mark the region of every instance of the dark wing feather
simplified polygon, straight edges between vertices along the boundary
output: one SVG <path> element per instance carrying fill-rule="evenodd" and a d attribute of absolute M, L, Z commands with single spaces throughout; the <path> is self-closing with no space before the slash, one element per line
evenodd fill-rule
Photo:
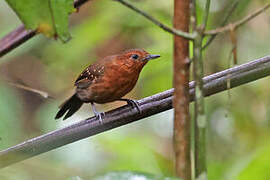
<path fill-rule="evenodd" d="M 93 82 L 103 75 L 104 73 L 105 68 L 103 64 L 104 63 L 95 63 L 97 64 L 93 64 L 86 68 L 79 76 L 76 80 L 75 82 L 75 86 L 81 86 L 82 88 L 86 86 L 88 87 Z"/>

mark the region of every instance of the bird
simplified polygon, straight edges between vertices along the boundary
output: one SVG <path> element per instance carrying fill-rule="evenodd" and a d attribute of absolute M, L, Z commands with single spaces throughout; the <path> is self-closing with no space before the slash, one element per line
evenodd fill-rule
<path fill-rule="evenodd" d="M 139 77 L 139 75 L 142 69 L 150 60 L 155 59 L 160 57 L 160 55 L 153 55 L 142 49 L 129 49 L 119 54 L 115 55 L 108 56 L 90 65 L 79 75 L 74 84 L 76 88 L 75 92 L 72 96 L 59 106 L 60 109 L 56 115 L 54 119 L 58 119 L 64 116 L 63 120 L 67 119 L 80 109 L 83 103 L 90 103 L 93 111 L 96 117 L 102 122 L 102 115 L 106 115 L 103 113 L 101 113 L 96 110 L 95 104 L 102 104 L 111 102 L 116 101 L 124 101 L 128 104 L 136 108 L 141 114 L 141 111 L 136 101 L 131 99 L 121 98 L 124 96 L 134 88 Z"/>

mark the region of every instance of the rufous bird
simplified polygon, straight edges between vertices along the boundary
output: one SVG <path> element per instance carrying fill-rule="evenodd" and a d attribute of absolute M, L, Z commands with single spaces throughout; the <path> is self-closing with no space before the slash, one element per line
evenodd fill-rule
<path fill-rule="evenodd" d="M 93 111 L 96 117 L 102 122 L 102 115 L 96 109 L 94 103 L 102 104 L 111 102 L 116 101 L 125 101 L 129 104 L 138 109 L 140 113 L 140 109 L 136 101 L 129 99 L 121 98 L 133 89 L 139 77 L 139 75 L 143 67 L 147 64 L 149 60 L 159 58 L 161 55 L 152 55 L 142 49 L 131 49 L 117 55 L 108 56 L 92 64 L 85 69 L 79 76 L 75 82 L 76 92 L 67 100 L 59 107 L 60 109 L 56 115 L 55 119 L 61 118 L 64 115 L 63 121 L 68 118 L 74 114 L 81 107 L 83 103 L 91 103 Z"/>

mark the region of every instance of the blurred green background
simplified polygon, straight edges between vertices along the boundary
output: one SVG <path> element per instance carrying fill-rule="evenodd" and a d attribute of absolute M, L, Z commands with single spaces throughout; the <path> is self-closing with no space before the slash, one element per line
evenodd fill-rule
<path fill-rule="evenodd" d="M 59 106 L 73 91 L 73 82 L 83 69 L 98 58 L 117 53 L 130 48 L 143 48 L 152 53 L 159 53 L 163 57 L 158 60 L 150 62 L 143 70 L 135 89 L 126 96 L 130 98 L 139 99 L 172 88 L 172 51 L 173 46 L 172 35 L 165 32 L 134 12 L 113 1 L 105 0 L 92 0 L 81 7 L 78 13 L 71 14 L 70 29 L 73 39 L 65 44 L 45 37 L 41 35 L 32 39 L 2 58 L 0 60 L 0 150 L 16 144 L 28 139 L 71 124 L 82 120 L 93 115 L 89 105 L 84 105 L 80 111 L 66 121 L 53 120 Z M 121 170 L 129 170 L 167 176 L 173 176 L 173 151 L 172 147 L 173 111 L 170 110 L 137 122 L 71 144 L 0 170 L 0 179 L 6 180 L 51 179 L 67 179 L 78 176 L 84 179 L 90 179 L 95 176 L 107 172 Z M 206 99 L 206 108 L 208 120 L 208 163 L 209 179 L 216 180 L 226 180 L 237 179 L 242 180 L 251 179 L 270 180 L 270 108 L 269 77 L 260 80 L 229 91 L 218 94 Z M 238 42 L 238 63 L 242 64 L 251 60 L 268 55 L 270 51 L 270 11 L 267 11 L 238 30 L 237 34 Z M 206 74 L 210 74 L 227 68 L 231 66 L 230 54 L 232 45 L 228 34 L 222 34 L 211 44 L 204 54 Z M 166 24 L 171 25 L 173 10 L 173 0 L 133 0 L 132 2 Z M 15 14 L 4 1 L 0 1 L 0 38 L 21 24 Z M 214 28 L 220 23 L 233 0 L 212 0 L 209 25 L 208 29 Z M 262 6 L 270 0 L 242 0 L 230 21 L 235 21 Z M 9 82 L 21 84 L 47 92 L 55 99 L 45 99 L 36 94 L 10 86 Z M 119 102 L 98 106 L 99 111 L 104 111 L 123 105 Z M 202 15 L 205 0 L 198 0 L 198 17 Z"/>

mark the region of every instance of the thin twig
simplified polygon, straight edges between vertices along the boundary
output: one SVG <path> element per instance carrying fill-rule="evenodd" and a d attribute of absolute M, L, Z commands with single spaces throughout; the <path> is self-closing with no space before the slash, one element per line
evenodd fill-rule
<path fill-rule="evenodd" d="M 27 41 L 33 37 L 37 34 L 34 30 L 26 30 L 22 24 L 21 26 L 20 26 L 8 34 L 0 40 L 0 57 L 4 56 L 6 54 L 22 44 Z M 77 8 L 89 0 L 77 0 L 75 1 L 74 2 L 74 7 Z"/>
<path fill-rule="evenodd" d="M 246 23 L 251 20 L 265 11 L 270 7 L 270 3 L 269 3 L 267 4 L 261 8 L 252 13 L 248 15 L 242 19 L 236 22 L 223 27 L 222 27 L 212 30 L 207 31 L 203 34 L 208 35 L 215 35 L 220 33 L 224 33 L 225 32 L 230 31 L 232 25 L 236 29 L 240 27 Z"/>
<path fill-rule="evenodd" d="M 21 161 L 38 155 L 68 144 L 88 137 L 130 123 L 170 109 L 172 108 L 172 101 L 174 90 L 171 89 L 164 92 L 142 99 L 138 101 L 140 107 L 142 111 L 142 114 L 138 114 L 137 110 L 126 105 L 108 112 L 107 111 L 102 125 L 95 117 L 93 117 L 67 127 L 47 133 L 43 135 L 26 141 L 22 143 L 4 150 L 0 151 L 0 168 L 2 168 Z M 242 65 L 231 68 L 208 76 L 203 79 L 204 87 L 204 97 L 208 96 L 227 90 L 228 78 L 228 74 L 230 81 L 230 88 L 232 88 L 257 80 L 270 75 L 270 56 L 261 58 Z M 195 86 L 194 82 L 190 82 L 189 86 L 190 88 L 190 102 L 194 100 L 194 92 Z"/>
<path fill-rule="evenodd" d="M 47 99 L 48 98 L 54 99 L 53 97 L 49 95 L 50 94 L 44 91 L 38 90 L 24 85 L 11 82 L 7 82 L 8 84 L 17 88 L 18 88 L 34 93 L 40 95 L 42 97 Z"/>
<path fill-rule="evenodd" d="M 12 50 L 19 46 L 33 37 L 37 34 L 34 30 L 26 30 L 23 25 L 22 25 L 10 33 L 0 40 L 0 57 L 4 56 L 6 54 Z M 177 30 L 169 27 L 163 24 L 152 17 L 151 16 L 136 8 L 130 4 L 122 0 L 116 0 L 119 2 L 139 13 L 148 19 L 161 28 L 170 33 L 180 36 L 182 36 L 188 39 L 193 39 L 193 35 L 188 33 Z M 91 0 L 76 0 L 74 3 L 74 7 L 77 8 L 79 7 L 86 2 Z"/>
<path fill-rule="evenodd" d="M 139 14 L 143 16 L 147 19 L 154 23 L 156 25 L 161 28 L 165 31 L 170 33 L 187 39 L 192 40 L 194 39 L 194 35 L 187 32 L 184 32 L 180 30 L 174 28 L 170 28 L 170 27 L 164 24 L 153 17 L 145 12 L 141 10 L 124 0 L 113 0 L 116 1 L 131 9 Z"/>
<path fill-rule="evenodd" d="M 239 0 L 235 0 L 225 16 L 221 24 L 220 23 L 220 27 L 224 26 L 228 21 L 229 19 L 230 18 L 237 7 L 239 3 Z M 214 40 L 217 35 L 217 34 L 213 35 L 208 39 L 208 40 L 203 47 L 203 50 L 210 45 L 213 40 Z"/>

